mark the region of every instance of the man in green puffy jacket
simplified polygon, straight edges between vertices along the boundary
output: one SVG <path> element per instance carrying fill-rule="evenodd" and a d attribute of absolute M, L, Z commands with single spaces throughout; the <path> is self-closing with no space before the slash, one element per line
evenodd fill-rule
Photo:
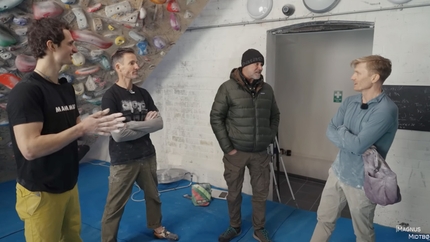
<path fill-rule="evenodd" d="M 224 175 L 228 188 L 228 194 L 227 198 L 230 220 L 230 226 L 219 238 L 220 242 L 229 241 L 241 233 L 241 207 L 242 199 L 241 192 L 243 184 L 245 167 L 248 167 L 250 176 L 253 195 L 252 197 L 254 237 L 257 241 L 263 242 L 270 241 L 268 234 L 265 228 L 265 213 L 266 199 L 269 193 L 270 175 L 269 163 L 270 157 L 267 152 L 267 148 L 274 139 L 278 129 L 280 114 L 275 99 L 272 87 L 263 80 L 262 72 L 264 63 L 264 58 L 260 52 L 254 49 L 250 49 L 243 53 L 241 67 L 233 69 L 230 75 L 230 79 L 221 85 L 216 95 L 210 115 L 211 126 L 224 153 L 223 161 L 225 169 Z"/>

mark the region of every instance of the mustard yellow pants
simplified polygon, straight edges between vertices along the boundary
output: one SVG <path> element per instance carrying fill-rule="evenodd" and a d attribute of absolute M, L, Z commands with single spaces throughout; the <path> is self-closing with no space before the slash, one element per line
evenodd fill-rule
<path fill-rule="evenodd" d="M 16 209 L 20 219 L 24 221 L 25 235 L 26 242 L 83 242 L 80 237 L 81 221 L 79 199 L 77 186 L 66 192 L 58 194 L 43 192 L 37 192 L 29 191 L 17 182 L 16 189 L 17 200 Z"/>

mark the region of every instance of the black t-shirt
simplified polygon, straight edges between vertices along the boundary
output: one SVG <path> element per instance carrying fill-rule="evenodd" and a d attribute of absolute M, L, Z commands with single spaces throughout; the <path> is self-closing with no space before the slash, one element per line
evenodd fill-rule
<path fill-rule="evenodd" d="M 127 117 L 125 122 L 134 121 L 144 121 L 146 114 L 150 111 L 158 111 L 151 96 L 150 95 L 147 90 L 133 85 L 131 92 L 115 84 L 106 91 L 102 99 L 102 109 L 110 108 L 110 113 L 122 112 L 124 117 Z M 109 151 L 111 159 L 111 164 L 116 165 L 129 163 L 135 160 L 150 157 L 155 155 L 155 149 L 150 138 L 149 134 L 137 139 L 123 142 L 117 142 L 110 136 L 109 147 Z"/>
<path fill-rule="evenodd" d="M 77 147 L 77 141 L 72 142 L 58 151 L 48 155 L 29 161 L 25 159 L 18 148 L 13 130 L 13 126 L 21 124 L 40 122 L 44 124 L 40 135 L 54 134 L 59 133 L 75 125 L 79 114 L 76 104 L 76 97 L 72 85 L 61 81 L 60 85 L 49 82 L 34 71 L 24 77 L 10 92 L 7 106 L 7 110 L 10 127 L 12 144 L 17 165 L 17 182 L 30 191 L 43 191 L 53 193 L 62 193 L 72 189 L 76 184 L 78 178 L 79 166 Z"/>

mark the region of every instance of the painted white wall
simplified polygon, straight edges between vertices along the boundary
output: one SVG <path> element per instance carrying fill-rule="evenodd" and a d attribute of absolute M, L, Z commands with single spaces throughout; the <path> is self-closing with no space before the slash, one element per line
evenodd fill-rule
<path fill-rule="evenodd" d="M 164 129 L 152 135 L 158 154 L 160 167 L 179 166 L 198 174 L 198 181 L 207 182 L 220 187 L 226 187 L 223 177 L 222 153 L 209 125 L 209 114 L 214 96 L 220 84 L 228 79 L 231 69 L 240 65 L 241 54 L 248 48 L 256 48 L 266 55 L 266 30 L 307 21 L 322 20 L 375 21 L 375 29 L 373 53 L 382 55 L 393 60 L 393 73 L 386 83 L 395 84 L 430 85 L 430 51 L 428 39 L 430 38 L 430 7 L 366 13 L 354 13 L 338 16 L 318 18 L 317 14 L 310 13 L 303 5 L 301 0 L 288 0 L 297 7 L 293 17 L 315 17 L 306 19 L 227 27 L 204 29 L 186 32 L 158 66 L 144 85 L 151 93 L 164 118 L 165 124 Z M 430 187 L 430 161 L 430 133 L 406 131 L 400 130 L 387 159 L 398 176 L 404 200 L 399 204 L 382 208 L 378 206 L 374 222 L 393 227 L 400 222 L 406 222 L 413 226 L 420 226 L 424 232 L 430 233 Z M 192 25 L 192 27 L 251 21 L 246 11 L 246 0 L 227 1 L 223 0 L 211 0 Z M 361 1 L 343 0 L 331 13 L 337 13 L 386 8 L 396 6 L 386 0 L 373 0 Z M 273 9 L 266 19 L 276 20 L 284 17 L 281 11 L 284 1 L 274 1 Z M 410 5 L 430 3 L 428 0 L 415 0 L 408 3 Z M 249 179 L 244 184 L 244 191 L 250 193 Z M 267 60 L 267 66 L 273 64 L 273 60 Z"/>

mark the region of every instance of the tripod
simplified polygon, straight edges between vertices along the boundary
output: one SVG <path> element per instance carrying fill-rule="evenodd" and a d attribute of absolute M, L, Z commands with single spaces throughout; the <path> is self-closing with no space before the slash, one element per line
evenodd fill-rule
<path fill-rule="evenodd" d="M 278 201 L 281 202 L 281 199 L 278 186 L 277 181 L 275 174 L 274 167 L 275 157 L 276 155 L 280 158 L 281 162 L 287 182 L 293 199 L 297 208 L 299 208 L 291 187 L 287 172 L 285 166 L 284 161 L 281 155 L 280 154 L 280 150 L 278 140 L 276 136 L 274 139 L 274 143 L 270 144 L 268 148 L 268 152 L 272 157 L 272 159 L 270 163 L 270 170 L 274 181 L 276 193 L 277 193 Z"/>

